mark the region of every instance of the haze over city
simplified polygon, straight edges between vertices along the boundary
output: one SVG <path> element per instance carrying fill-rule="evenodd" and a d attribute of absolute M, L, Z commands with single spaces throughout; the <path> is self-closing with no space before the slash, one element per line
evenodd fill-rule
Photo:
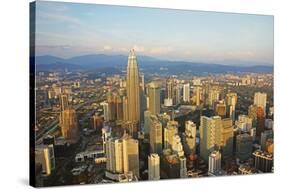
<path fill-rule="evenodd" d="M 113 6 L 102 5 L 53 2 L 41 2 L 37 5 L 36 20 L 36 55 L 50 55 L 65 58 L 89 54 L 106 54 L 110 55 L 119 54 L 126 55 L 129 50 L 133 48 L 138 52 L 138 55 L 145 55 L 167 60 L 179 60 L 230 65 L 273 65 L 273 16 L 243 14 L 223 13 L 196 11 L 190 11 L 166 9 L 130 7 L 122 6 Z"/>

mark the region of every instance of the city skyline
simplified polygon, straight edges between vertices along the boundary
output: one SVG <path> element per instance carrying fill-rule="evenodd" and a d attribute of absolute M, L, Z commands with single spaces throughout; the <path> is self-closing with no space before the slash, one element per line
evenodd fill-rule
<path fill-rule="evenodd" d="M 36 45 L 37 55 L 51 55 L 66 58 L 88 54 L 124 54 L 133 48 L 138 52 L 138 55 L 145 55 L 168 60 L 180 60 L 210 63 L 214 63 L 230 65 L 237 64 L 250 63 L 254 65 L 273 65 L 273 16 L 259 15 L 196 11 L 148 8 L 103 5 L 49 2 L 38 2 L 37 7 L 36 31 L 37 29 Z M 149 32 L 145 31 L 149 27 Z"/>

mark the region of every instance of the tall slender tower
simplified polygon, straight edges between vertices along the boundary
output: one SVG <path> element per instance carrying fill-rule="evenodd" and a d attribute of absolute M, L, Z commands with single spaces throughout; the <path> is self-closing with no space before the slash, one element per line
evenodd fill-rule
<path fill-rule="evenodd" d="M 148 93 L 149 99 L 149 108 L 148 108 L 151 113 L 155 115 L 156 115 L 160 113 L 160 88 L 158 84 L 154 82 L 151 82 L 149 85 L 148 91 L 149 95 Z"/>
<path fill-rule="evenodd" d="M 127 87 L 128 107 L 128 120 L 131 121 L 140 121 L 140 92 L 139 73 L 137 61 L 134 50 L 131 50 L 128 58 L 127 73 Z"/>

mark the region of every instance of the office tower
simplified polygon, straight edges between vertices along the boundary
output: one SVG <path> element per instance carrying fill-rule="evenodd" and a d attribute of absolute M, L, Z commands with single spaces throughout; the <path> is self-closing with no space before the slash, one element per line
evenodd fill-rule
<path fill-rule="evenodd" d="M 226 95 L 226 99 L 227 111 L 228 115 L 232 120 L 233 122 L 235 119 L 235 112 L 237 101 L 237 93 L 235 93 L 231 92 L 233 93 L 229 93 Z"/>
<path fill-rule="evenodd" d="M 106 169 L 114 173 L 123 173 L 124 171 L 124 170 L 123 145 L 122 139 L 109 138 L 106 142 L 106 154 L 107 160 L 106 165 Z"/>
<path fill-rule="evenodd" d="M 158 154 L 153 153 L 148 156 L 148 180 L 160 180 L 160 159 Z"/>
<path fill-rule="evenodd" d="M 258 150 L 253 153 L 254 159 L 254 166 L 256 169 L 265 173 L 268 172 L 272 172 L 273 164 L 273 154 L 268 153 L 260 150 Z"/>
<path fill-rule="evenodd" d="M 99 113 L 96 112 L 92 117 L 91 120 L 91 124 L 92 128 L 96 131 L 101 131 L 101 130 L 103 126 L 103 120 L 101 116 L 100 117 Z"/>
<path fill-rule="evenodd" d="M 253 137 L 246 133 L 242 134 L 240 134 L 236 136 L 236 157 L 241 161 L 245 161 L 249 159 L 251 157 L 252 151 Z"/>
<path fill-rule="evenodd" d="M 264 115 L 266 115 L 266 107 L 267 95 L 266 93 L 256 92 L 254 95 L 254 105 L 256 105 L 258 107 L 262 107 L 264 112 Z"/>
<path fill-rule="evenodd" d="M 226 119 L 222 119 L 222 126 L 221 137 L 221 141 L 222 157 L 224 160 L 232 157 L 233 153 L 233 139 L 234 133 L 232 123 L 232 119 L 230 118 L 224 118 Z"/>
<path fill-rule="evenodd" d="M 246 132 L 250 132 L 250 131 L 252 128 L 252 118 L 248 117 L 250 116 L 244 115 L 240 115 L 239 114 L 238 119 L 239 120 L 235 121 L 235 124 L 241 131 Z"/>
<path fill-rule="evenodd" d="M 79 138 L 79 132 L 77 120 L 76 116 L 76 112 L 73 108 L 69 108 L 61 112 L 60 119 L 60 124 L 62 136 L 70 143 L 74 143 L 78 142 Z"/>
<path fill-rule="evenodd" d="M 201 87 L 199 86 L 194 87 L 196 88 L 196 106 L 199 106 L 200 105 L 200 101 L 201 97 L 200 99 L 201 91 Z"/>
<path fill-rule="evenodd" d="M 256 134 L 257 140 L 260 140 L 261 133 L 265 130 L 265 116 L 264 111 L 262 107 L 258 107 L 257 110 L 257 121 Z"/>
<path fill-rule="evenodd" d="M 149 106 L 148 110 L 153 114 L 155 115 L 160 113 L 160 87 L 157 83 L 153 82 L 151 82 L 148 86 L 148 92 L 149 102 Z"/>
<path fill-rule="evenodd" d="M 216 112 L 216 115 L 221 116 L 219 117 L 225 118 L 226 116 L 226 105 L 224 101 L 220 101 L 220 102 L 216 104 L 216 110 L 215 108 Z"/>
<path fill-rule="evenodd" d="M 196 125 L 191 121 L 186 121 L 185 124 L 185 132 L 183 134 L 183 145 L 185 153 L 185 154 L 189 155 L 196 154 Z"/>
<path fill-rule="evenodd" d="M 116 112 L 117 114 L 116 110 L 115 95 L 116 94 L 114 94 L 110 91 L 107 95 L 108 111 L 109 122 L 110 121 L 115 121 L 116 119 Z"/>
<path fill-rule="evenodd" d="M 220 172 L 221 168 L 221 153 L 218 151 L 214 151 L 210 153 L 209 158 L 208 169 L 208 173 L 211 175 L 216 175 L 219 170 Z"/>
<path fill-rule="evenodd" d="M 139 177 L 139 147 L 138 140 L 131 138 L 128 137 L 123 139 L 124 153 L 124 161 L 125 159 L 124 168 L 125 172 L 132 171 L 135 176 Z"/>
<path fill-rule="evenodd" d="M 180 165 L 180 178 L 186 178 L 187 176 L 187 172 L 186 161 L 186 157 L 185 156 L 181 156 L 179 157 Z"/>
<path fill-rule="evenodd" d="M 266 146 L 267 142 L 269 139 L 273 139 L 273 131 L 271 130 L 266 130 L 261 133 L 261 137 L 260 141 L 261 149 L 262 151 L 266 151 Z"/>
<path fill-rule="evenodd" d="M 190 102 L 190 84 L 188 83 L 186 84 L 184 84 L 183 87 L 183 101 L 186 102 Z"/>
<path fill-rule="evenodd" d="M 111 172 L 112 173 L 127 173 L 131 172 L 135 175 L 139 177 L 139 158 L 138 141 L 134 139 L 127 135 L 122 136 L 124 137 L 118 138 L 109 138 L 106 143 L 106 155 L 107 159 L 106 166 L 107 170 Z"/>
<path fill-rule="evenodd" d="M 60 101 L 60 110 L 63 111 L 69 107 L 68 99 L 68 95 L 66 94 L 61 94 L 59 99 Z"/>
<path fill-rule="evenodd" d="M 178 123 L 175 121 L 170 121 L 166 124 L 168 125 L 164 128 L 164 148 L 167 149 L 165 148 L 170 148 L 172 147 L 173 137 L 174 135 L 178 133 Z"/>
<path fill-rule="evenodd" d="M 177 82 L 174 88 L 174 104 L 178 104 L 181 102 L 181 98 L 182 94 L 181 96 L 182 91 L 181 93 L 182 89 L 182 85 L 178 83 Z"/>
<path fill-rule="evenodd" d="M 101 104 L 103 107 L 104 121 L 108 122 L 109 120 L 109 106 L 107 102 L 102 102 Z"/>
<path fill-rule="evenodd" d="M 131 50 L 128 58 L 127 73 L 127 82 L 126 84 L 127 88 L 128 108 L 128 120 L 131 121 L 135 121 L 139 122 L 140 120 L 140 89 L 139 74 L 137 61 L 134 50 Z"/>
<path fill-rule="evenodd" d="M 221 140 L 222 122 L 221 117 L 217 116 L 210 117 L 202 116 L 201 115 L 200 121 L 200 125 L 199 129 L 200 133 L 200 155 L 202 159 L 206 162 L 208 162 L 209 153 L 214 150 L 218 148 L 221 144 Z"/>
<path fill-rule="evenodd" d="M 214 103 L 218 101 L 219 101 L 220 93 L 219 89 L 215 87 L 213 89 L 212 87 L 209 91 L 208 98 L 208 105 L 213 108 L 214 108 Z"/>
<path fill-rule="evenodd" d="M 172 141 L 172 145 L 171 148 L 173 152 L 174 153 L 178 155 L 179 157 L 184 156 L 183 146 L 181 142 L 181 139 L 178 134 L 174 134 L 176 135 L 173 135 Z"/>
<path fill-rule="evenodd" d="M 140 78 L 141 76 L 141 82 L 140 87 L 141 85 L 141 89 L 143 92 L 145 96 L 145 87 L 144 74 L 141 74 Z"/>
<path fill-rule="evenodd" d="M 42 175 L 46 175 L 47 176 L 51 174 L 52 170 L 56 169 L 55 168 L 55 160 L 54 149 L 53 145 L 39 145 L 41 146 L 36 146 L 35 151 L 35 165 L 41 165 L 42 171 Z"/>
<path fill-rule="evenodd" d="M 174 97 L 174 80 L 172 78 L 168 78 L 166 81 L 166 98 L 169 99 L 173 99 Z"/>
<path fill-rule="evenodd" d="M 153 114 L 149 111 L 145 111 L 144 114 L 144 133 L 147 138 L 149 138 L 148 135 L 149 137 L 150 129 L 151 121 L 150 116 Z"/>
<path fill-rule="evenodd" d="M 151 118 L 150 125 L 150 133 L 149 131 L 150 137 L 150 153 L 154 153 L 161 154 L 162 152 L 162 125 L 161 123 L 155 115 L 151 115 L 150 120 Z"/>

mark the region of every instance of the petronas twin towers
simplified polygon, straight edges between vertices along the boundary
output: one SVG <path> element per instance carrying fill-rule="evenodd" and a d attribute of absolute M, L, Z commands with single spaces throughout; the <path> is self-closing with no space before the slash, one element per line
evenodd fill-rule
<path fill-rule="evenodd" d="M 135 121 L 139 122 L 140 120 L 140 92 L 139 73 L 138 66 L 136 56 L 134 50 L 131 50 L 128 58 L 127 73 L 127 81 L 126 85 L 127 89 L 128 107 L 128 120 L 131 121 Z"/>

